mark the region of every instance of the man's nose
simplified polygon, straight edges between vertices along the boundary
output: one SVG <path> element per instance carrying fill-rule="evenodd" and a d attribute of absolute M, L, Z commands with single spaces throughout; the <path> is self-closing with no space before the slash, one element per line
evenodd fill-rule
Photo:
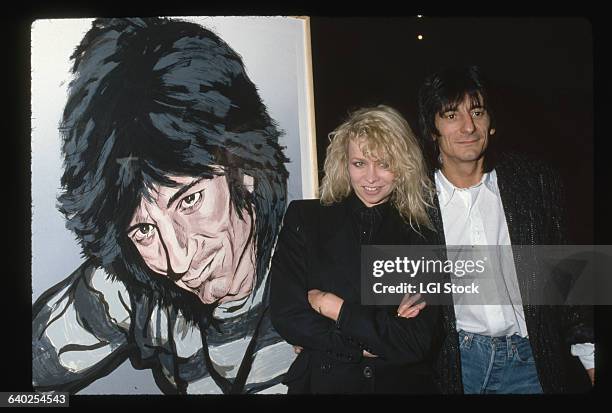
<path fill-rule="evenodd" d="M 466 133 L 470 133 L 474 132 L 475 128 L 474 120 L 470 114 L 466 115 L 468 116 L 464 116 L 464 119 L 462 125 L 462 130 Z"/>
<path fill-rule="evenodd" d="M 179 278 L 189 270 L 196 249 L 194 245 L 190 245 L 187 233 L 184 228 L 169 220 L 161 222 L 158 222 L 158 226 L 162 243 L 165 249 L 168 267 L 167 274 L 172 278 Z"/>

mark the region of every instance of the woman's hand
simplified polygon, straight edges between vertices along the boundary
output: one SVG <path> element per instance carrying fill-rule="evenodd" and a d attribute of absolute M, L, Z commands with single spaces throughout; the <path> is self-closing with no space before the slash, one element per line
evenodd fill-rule
<path fill-rule="evenodd" d="M 425 301 L 415 304 L 422 296 L 418 294 L 411 296 L 407 294 L 403 297 L 402 301 L 398 307 L 397 314 L 399 317 L 410 318 L 416 317 L 419 313 L 426 305 Z M 376 355 L 370 353 L 363 349 L 363 357 L 379 357 Z"/>
<path fill-rule="evenodd" d="M 367 357 L 372 358 L 377 357 L 379 356 L 370 353 L 365 350 L 363 350 L 363 357 Z M 300 354 L 303 349 L 303 347 L 295 345 L 293 347 L 294 351 L 296 354 Z"/>
<path fill-rule="evenodd" d="M 326 292 L 316 289 L 308 290 L 308 300 L 312 308 L 320 314 L 327 318 L 337 321 L 341 307 L 343 303 L 343 299 L 332 293 Z"/>
<path fill-rule="evenodd" d="M 411 318 L 416 317 L 419 313 L 426 305 L 425 301 L 415 304 L 422 296 L 419 294 L 411 295 L 407 294 L 403 297 L 402 301 L 398 307 L 397 314 L 400 317 L 407 318 Z"/>

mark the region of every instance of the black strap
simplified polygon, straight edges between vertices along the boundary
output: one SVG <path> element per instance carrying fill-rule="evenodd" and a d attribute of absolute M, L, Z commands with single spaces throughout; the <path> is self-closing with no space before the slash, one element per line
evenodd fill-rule
<path fill-rule="evenodd" d="M 209 354 L 205 330 L 205 326 L 201 324 L 200 329 L 203 346 L 203 351 L 207 368 L 211 376 L 215 382 L 221 389 L 224 394 L 239 394 L 243 393 L 246 381 L 251 369 L 253 359 L 253 355 L 261 324 L 268 309 L 267 305 L 260 315 L 252 337 L 247 347 L 237 374 L 233 382 L 219 374 L 214 367 Z"/>
<path fill-rule="evenodd" d="M 246 351 L 230 392 L 230 394 L 239 394 L 243 393 L 246 381 L 251 369 L 255 347 L 259 333 L 261 324 L 268 309 L 267 305 L 263 310 L 256 325 L 255 330 Z"/>

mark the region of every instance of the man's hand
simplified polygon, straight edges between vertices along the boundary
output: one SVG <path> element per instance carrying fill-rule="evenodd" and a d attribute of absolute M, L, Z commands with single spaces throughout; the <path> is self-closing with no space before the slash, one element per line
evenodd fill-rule
<path fill-rule="evenodd" d="M 593 368 L 589 369 L 586 370 L 586 371 L 591 381 L 591 384 L 594 385 L 595 377 L 595 369 Z"/>
<path fill-rule="evenodd" d="M 403 297 L 402 301 L 398 307 L 397 314 L 399 317 L 410 318 L 416 317 L 419 313 L 426 305 L 425 301 L 415 304 L 421 297 L 421 294 L 416 294 L 411 296 L 407 294 Z"/>
<path fill-rule="evenodd" d="M 372 358 L 377 357 L 379 356 L 370 353 L 365 350 L 363 350 L 363 357 L 367 357 Z"/>

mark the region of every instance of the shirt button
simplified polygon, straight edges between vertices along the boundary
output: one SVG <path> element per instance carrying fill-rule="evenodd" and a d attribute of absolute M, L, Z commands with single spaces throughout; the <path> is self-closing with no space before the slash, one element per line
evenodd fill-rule
<path fill-rule="evenodd" d="M 366 366 L 363 371 L 364 378 L 365 377 L 369 379 L 373 376 L 373 371 L 371 367 L 370 366 Z"/>

